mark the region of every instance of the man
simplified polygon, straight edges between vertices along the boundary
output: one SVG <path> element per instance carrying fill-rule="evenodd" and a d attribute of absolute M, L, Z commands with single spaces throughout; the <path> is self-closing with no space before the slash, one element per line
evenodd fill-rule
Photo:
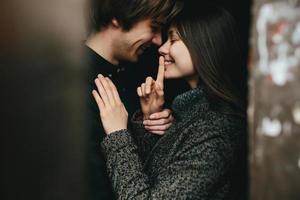
<path fill-rule="evenodd" d="M 120 62 L 125 61 L 136 62 L 141 54 L 151 45 L 161 45 L 162 41 L 161 36 L 161 25 L 165 23 L 181 9 L 181 2 L 173 0 L 92 0 L 90 16 L 91 26 L 92 30 L 86 41 L 86 46 L 89 59 L 88 89 L 89 95 L 88 103 L 89 108 L 88 117 L 88 128 L 90 129 L 89 142 L 89 176 L 91 183 L 91 197 L 94 199 L 114 199 L 114 197 L 106 171 L 105 161 L 100 149 L 100 143 L 105 135 L 103 128 L 101 126 L 98 109 L 91 94 L 93 88 L 95 88 L 94 81 L 98 74 L 110 77 L 116 86 L 130 117 L 135 110 L 139 105 L 136 93 L 136 88 L 132 83 L 132 77 L 126 73 L 125 68 L 121 67 Z M 170 125 L 172 118 L 169 110 L 165 110 L 157 114 L 160 120 L 153 120 L 155 125 L 150 131 L 157 134 L 162 134 Z"/>

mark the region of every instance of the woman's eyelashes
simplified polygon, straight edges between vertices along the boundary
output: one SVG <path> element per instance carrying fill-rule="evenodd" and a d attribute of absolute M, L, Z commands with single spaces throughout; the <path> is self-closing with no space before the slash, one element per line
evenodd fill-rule
<path fill-rule="evenodd" d="M 177 41 L 174 39 L 170 39 L 170 44 L 172 44 Z"/>
<path fill-rule="evenodd" d="M 172 37 L 169 39 L 170 43 L 171 44 L 172 44 L 179 40 L 179 39 L 175 37 Z"/>

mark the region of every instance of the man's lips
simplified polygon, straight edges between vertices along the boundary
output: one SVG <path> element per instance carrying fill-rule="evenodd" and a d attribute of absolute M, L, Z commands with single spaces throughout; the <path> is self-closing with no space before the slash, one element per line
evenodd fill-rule
<path fill-rule="evenodd" d="M 150 47 L 150 45 L 143 45 L 139 47 L 137 51 L 137 54 L 142 54 L 146 49 Z"/>
<path fill-rule="evenodd" d="M 140 50 L 144 51 L 148 48 L 150 47 L 149 43 L 148 45 L 142 45 L 140 48 Z"/>

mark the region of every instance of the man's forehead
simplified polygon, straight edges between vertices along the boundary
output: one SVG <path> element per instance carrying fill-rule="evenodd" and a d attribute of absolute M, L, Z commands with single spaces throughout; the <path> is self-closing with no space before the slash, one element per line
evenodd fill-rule
<path fill-rule="evenodd" d="M 153 24 L 160 25 L 162 26 L 163 25 L 166 23 L 166 19 L 163 17 L 156 17 L 158 18 L 153 18 L 152 21 Z"/>
<path fill-rule="evenodd" d="M 152 23 L 152 25 L 159 26 L 163 26 L 164 24 L 164 22 L 157 21 L 153 20 Z"/>

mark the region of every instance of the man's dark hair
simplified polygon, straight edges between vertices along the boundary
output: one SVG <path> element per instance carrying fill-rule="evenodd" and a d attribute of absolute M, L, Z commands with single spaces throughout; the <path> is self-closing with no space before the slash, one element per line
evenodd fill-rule
<path fill-rule="evenodd" d="M 146 18 L 151 18 L 155 20 L 157 19 L 165 21 L 169 21 L 172 17 L 178 13 L 182 6 L 183 0 L 90 0 L 89 19 L 89 24 L 91 31 L 98 32 L 103 28 L 109 25 L 112 19 L 116 19 L 120 24 L 124 30 L 128 30 L 136 23 Z"/>

